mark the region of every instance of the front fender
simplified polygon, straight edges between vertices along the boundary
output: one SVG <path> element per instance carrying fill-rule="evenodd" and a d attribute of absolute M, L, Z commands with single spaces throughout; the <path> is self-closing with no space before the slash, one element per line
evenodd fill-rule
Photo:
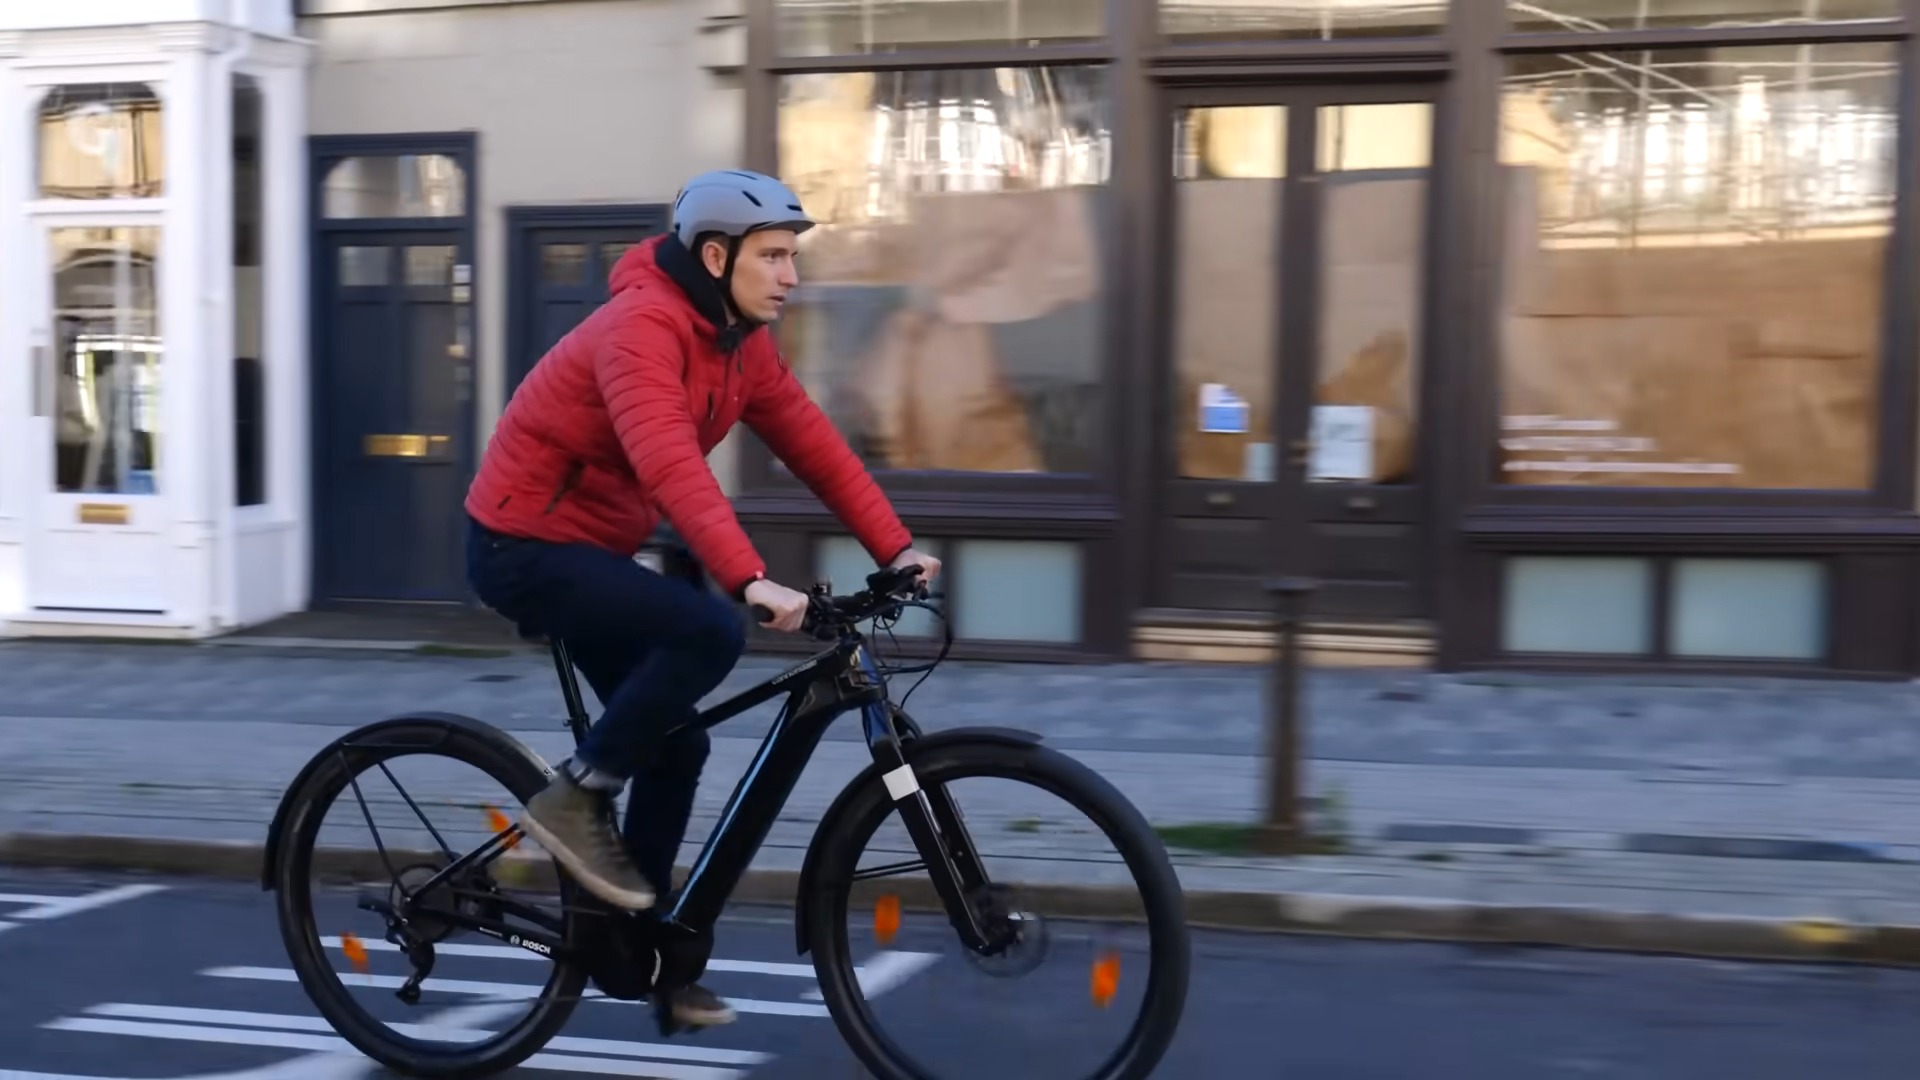
<path fill-rule="evenodd" d="M 797 880 L 795 898 L 796 942 L 798 954 L 810 953 L 810 915 L 821 851 L 827 841 L 843 828 L 841 822 L 853 798 L 867 785 L 882 783 L 879 765 L 870 763 L 841 792 L 823 815 L 811 841 Z M 1021 747 L 1037 746 L 1043 740 L 1039 734 L 1019 729 L 985 726 L 961 727 L 923 735 L 904 713 L 897 713 L 905 729 L 915 733 L 902 741 L 902 753 L 910 765 L 919 755 L 956 743 L 982 742 Z"/>
<path fill-rule="evenodd" d="M 285 824 L 315 774 L 331 757 L 349 750 L 411 748 L 428 752 L 445 739 L 446 728 L 460 729 L 499 748 L 520 754 L 532 765 L 551 775 L 552 769 L 527 746 L 495 726 L 465 715 L 423 710 L 377 721 L 347 732 L 315 753 L 287 787 L 268 827 L 261 868 L 261 888 L 266 891 L 273 891 Z"/>

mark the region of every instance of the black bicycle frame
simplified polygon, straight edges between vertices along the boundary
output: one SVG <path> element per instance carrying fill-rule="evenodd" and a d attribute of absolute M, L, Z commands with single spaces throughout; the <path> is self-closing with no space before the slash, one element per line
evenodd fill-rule
<path fill-rule="evenodd" d="M 690 724 L 708 730 L 785 692 L 790 696 L 722 812 L 665 921 L 704 936 L 710 932 L 757 853 L 828 728 L 846 711 L 861 709 L 865 739 L 955 929 L 970 948 L 985 951 L 991 943 L 971 899 L 988 883 L 967 842 L 957 809 L 943 791 L 935 801 L 920 788 L 905 758 L 903 739 L 888 704 L 886 686 L 862 638 L 852 635 L 769 680 L 701 712 Z M 550 644 L 569 708 L 569 724 L 577 742 L 584 740 L 590 724 L 565 645 L 555 639 Z"/>

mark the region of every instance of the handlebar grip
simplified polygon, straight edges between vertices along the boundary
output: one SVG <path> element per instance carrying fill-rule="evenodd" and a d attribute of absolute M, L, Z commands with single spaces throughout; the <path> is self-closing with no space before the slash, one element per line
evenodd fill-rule
<path fill-rule="evenodd" d="M 765 626 L 773 620 L 774 615 L 770 608 L 756 603 L 748 607 L 756 622 Z"/>

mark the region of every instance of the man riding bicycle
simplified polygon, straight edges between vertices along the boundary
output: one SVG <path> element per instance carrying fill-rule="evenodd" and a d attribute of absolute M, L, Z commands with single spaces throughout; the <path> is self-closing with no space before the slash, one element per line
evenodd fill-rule
<path fill-rule="evenodd" d="M 520 385 L 501 416 L 467 496 L 469 580 L 483 602 L 522 628 L 564 641 L 605 709 L 574 756 L 561 764 L 551 784 L 527 802 L 519 824 L 595 896 L 622 909 L 645 910 L 667 891 L 709 748 L 708 733 L 693 726 L 667 737 L 727 675 L 745 650 L 741 616 L 719 596 L 647 569 L 633 559 L 663 516 L 728 597 L 770 609 L 773 629 L 797 631 L 807 610 L 807 595 L 771 581 L 704 458 L 742 419 L 884 566 L 920 565 L 931 581 L 941 562 L 918 551 L 878 485 L 783 361 L 768 329 L 796 285 L 797 236 L 814 225 L 786 185 L 760 173 L 724 169 L 695 177 L 675 199 L 670 232 L 632 247 L 611 270 L 611 298 L 545 354 Z M 694 1027 L 728 1022 L 734 1014 L 716 995 L 696 985 L 674 992 L 674 1018 Z M 632 780 L 622 836 L 614 830 L 611 801 Z"/>

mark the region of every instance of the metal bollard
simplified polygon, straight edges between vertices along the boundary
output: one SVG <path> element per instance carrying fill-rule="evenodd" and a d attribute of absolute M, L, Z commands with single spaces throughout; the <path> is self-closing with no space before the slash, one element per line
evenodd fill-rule
<path fill-rule="evenodd" d="M 1300 726 L 1300 674 L 1299 643 L 1303 599 L 1317 589 L 1317 583 L 1307 578 L 1289 577 L 1271 580 L 1265 586 L 1275 601 L 1276 661 L 1269 678 L 1268 773 L 1266 814 L 1255 843 L 1265 854 L 1299 854 L 1307 845 L 1301 822 L 1302 776 Z"/>

